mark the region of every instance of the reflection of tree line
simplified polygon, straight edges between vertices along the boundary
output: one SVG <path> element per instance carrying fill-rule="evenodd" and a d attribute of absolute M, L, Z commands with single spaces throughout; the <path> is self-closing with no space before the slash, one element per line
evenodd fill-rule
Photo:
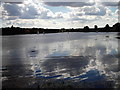
<path fill-rule="evenodd" d="M 13 25 L 10 27 L 2 28 L 2 35 L 10 35 L 25 34 L 31 34 L 46 33 L 52 33 L 67 32 L 119 32 L 120 28 L 120 23 L 116 23 L 116 24 L 112 26 L 114 27 L 110 27 L 108 24 L 103 28 L 98 28 L 97 24 L 96 26 L 95 24 L 94 28 L 90 28 L 87 26 L 83 27 L 85 28 L 81 28 L 73 29 L 74 28 L 68 29 L 63 28 L 59 29 L 51 29 L 37 28 L 27 28 L 13 27 Z"/>

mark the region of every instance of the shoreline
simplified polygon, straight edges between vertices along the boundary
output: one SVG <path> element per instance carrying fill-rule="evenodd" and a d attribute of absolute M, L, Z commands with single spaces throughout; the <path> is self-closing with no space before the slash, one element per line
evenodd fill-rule
<path fill-rule="evenodd" d="M 49 33 L 47 32 L 47 33 L 44 32 L 44 33 L 24 33 L 24 34 L 21 34 L 21 33 L 20 34 L 0 34 L 0 36 L 14 36 L 14 35 L 42 35 L 42 34 L 56 34 L 56 33 L 75 33 L 75 32 L 49 32 Z M 83 32 L 81 31 L 81 33 L 111 33 L 107 31 L 104 31 L 104 32 L 103 31 L 102 32 L 100 31 L 100 32 Z M 117 33 L 119 33 L 119 31 L 113 31 Z M 77 32 L 76 33 L 77 33 Z"/>

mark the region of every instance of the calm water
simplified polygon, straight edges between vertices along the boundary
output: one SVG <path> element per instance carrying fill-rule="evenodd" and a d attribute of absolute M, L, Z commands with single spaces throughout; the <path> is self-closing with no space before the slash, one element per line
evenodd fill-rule
<path fill-rule="evenodd" d="M 15 87 L 19 88 L 26 87 L 37 87 L 38 85 L 41 87 L 48 87 L 57 86 L 59 87 L 60 85 L 65 86 L 79 87 L 84 88 L 88 87 L 99 88 L 104 88 L 108 87 L 113 88 L 118 87 L 118 78 L 120 71 L 119 73 L 118 62 L 118 44 L 117 33 L 84 33 L 78 32 L 76 33 L 61 33 L 51 34 L 29 35 L 23 35 L 7 36 L 3 36 L 2 41 L 3 39 L 2 45 L 3 43 L 2 56 L 2 65 L 1 69 L 2 75 L 3 73 L 1 80 L 2 78 L 3 87 Z"/>

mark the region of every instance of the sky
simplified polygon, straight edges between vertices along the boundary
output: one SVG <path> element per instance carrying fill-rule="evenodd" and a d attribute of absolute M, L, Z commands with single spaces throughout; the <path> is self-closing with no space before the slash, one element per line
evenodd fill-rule
<path fill-rule="evenodd" d="M 1 1 L 0 4 L 1 4 L 0 9 L 0 27 L 9 27 L 12 25 L 14 25 L 16 27 L 23 27 L 30 28 L 34 27 L 39 28 L 82 28 L 85 26 L 94 27 L 94 25 L 98 25 L 98 27 L 103 27 L 107 24 L 109 24 L 111 26 L 118 22 L 119 9 L 118 8 L 118 1 L 120 0 L 0 0 Z"/>

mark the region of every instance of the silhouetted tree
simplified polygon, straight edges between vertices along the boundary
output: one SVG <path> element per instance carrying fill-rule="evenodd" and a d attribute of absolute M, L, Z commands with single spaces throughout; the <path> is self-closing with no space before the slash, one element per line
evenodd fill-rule
<path fill-rule="evenodd" d="M 65 28 L 61 28 L 61 30 L 65 30 Z"/>
<path fill-rule="evenodd" d="M 109 27 L 110 29 L 109 24 L 106 24 L 105 28 L 108 29 Z"/>
<path fill-rule="evenodd" d="M 110 31 L 109 28 L 110 30 L 110 26 L 107 24 L 106 23 L 105 30 L 106 31 Z"/>
<path fill-rule="evenodd" d="M 61 28 L 61 32 L 65 31 L 65 28 Z"/>
<path fill-rule="evenodd" d="M 107 23 L 104 28 L 98 28 L 97 24 L 96 26 L 95 24 L 94 29 L 91 29 L 87 26 L 85 26 L 83 30 L 82 28 L 80 29 L 81 28 L 75 29 L 74 28 L 68 29 L 63 28 L 59 29 L 51 29 L 37 28 L 26 28 L 14 27 L 13 25 L 10 27 L 2 28 L 2 35 L 10 35 L 25 34 L 30 34 L 45 33 L 51 33 L 66 32 L 85 32 L 83 31 L 88 32 L 92 31 L 91 32 L 95 31 L 99 32 L 97 31 L 102 32 L 107 32 L 105 31 L 112 32 L 110 31 L 115 32 L 119 32 L 120 28 L 120 23 L 116 23 L 116 24 L 112 26 L 114 27 L 110 27 Z M 119 34 L 120 36 L 120 33 Z"/>
<path fill-rule="evenodd" d="M 89 29 L 88 25 L 87 27 L 86 25 L 84 28 L 85 31 L 88 31 Z"/>
<path fill-rule="evenodd" d="M 98 27 L 96 24 L 94 27 L 97 31 Z"/>
<path fill-rule="evenodd" d="M 15 27 L 13 26 L 12 24 L 11 28 Z"/>
<path fill-rule="evenodd" d="M 113 25 L 113 31 L 119 31 L 120 29 L 120 23 L 115 23 L 117 24 Z"/>

